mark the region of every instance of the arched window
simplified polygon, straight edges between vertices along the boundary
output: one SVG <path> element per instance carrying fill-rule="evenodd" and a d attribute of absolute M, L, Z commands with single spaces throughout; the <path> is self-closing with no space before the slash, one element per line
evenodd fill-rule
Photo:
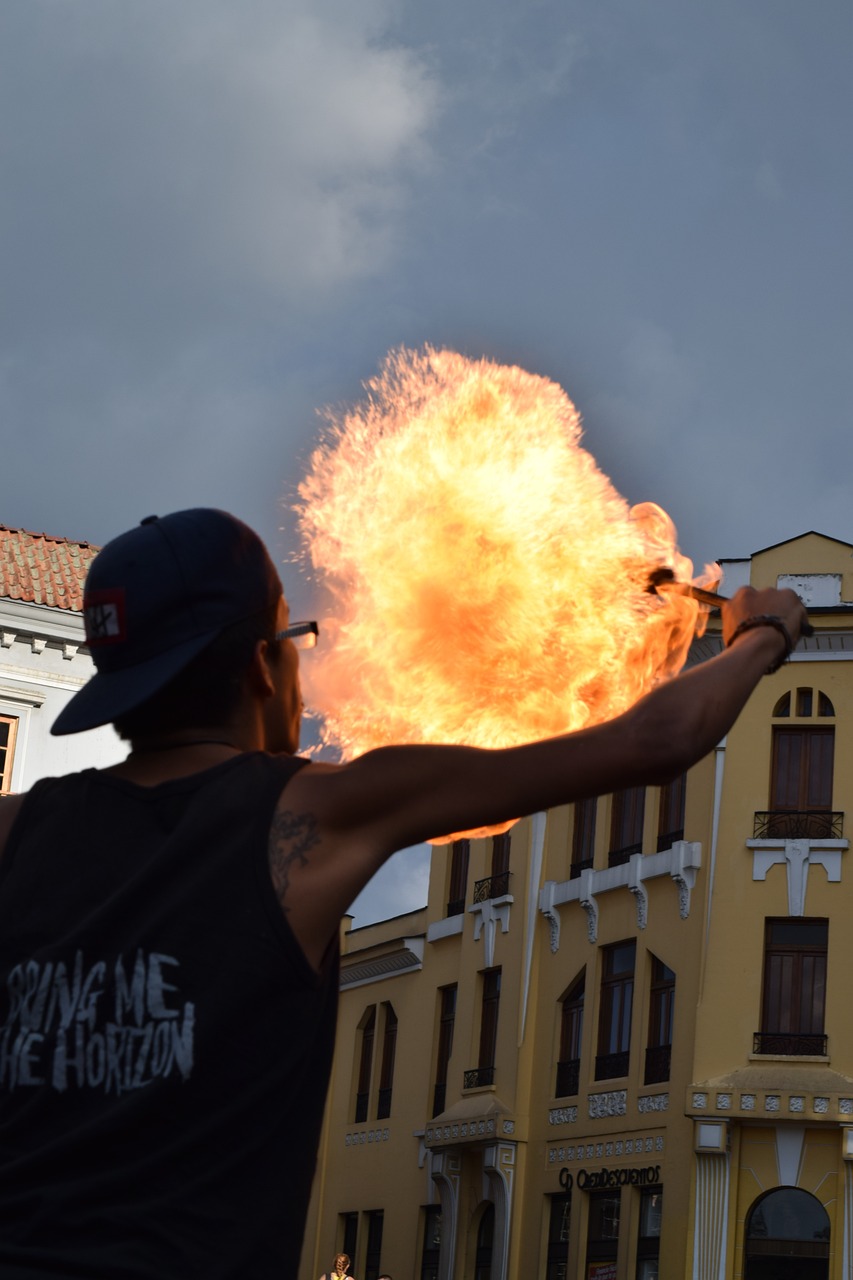
<path fill-rule="evenodd" d="M 785 726 L 774 722 L 769 813 L 757 816 L 755 835 L 761 837 L 791 839 L 820 839 L 835 836 L 832 806 L 835 726 L 827 723 L 835 714 L 832 702 L 823 691 L 809 687 L 800 687 L 784 694 L 773 708 L 774 721 L 787 720 Z"/>
<path fill-rule="evenodd" d="M 359 1024 L 360 1040 L 359 1062 L 356 1089 L 354 1122 L 359 1123 L 367 1121 L 370 1086 L 372 1071 L 376 1016 L 376 1005 L 371 1005 L 365 1011 Z"/>
<path fill-rule="evenodd" d="M 474 1280 L 490 1280 L 492 1259 L 495 1213 L 493 1204 L 488 1203 L 483 1211 L 478 1228 L 475 1261 L 475 1267 Z"/>
<path fill-rule="evenodd" d="M 754 1203 L 747 1217 L 745 1247 L 745 1280 L 762 1280 L 769 1276 L 783 1280 L 824 1280 L 828 1275 L 830 1220 L 822 1204 L 811 1193 L 792 1187 L 780 1187 L 768 1193 Z"/>
<path fill-rule="evenodd" d="M 556 1097 L 573 1096 L 578 1093 L 585 993 L 585 968 L 569 988 L 561 1003 L 560 1047 L 555 1090 Z"/>
<path fill-rule="evenodd" d="M 377 1113 L 377 1119 L 383 1119 L 390 1116 L 396 1048 L 398 1020 L 391 1004 L 387 1002 L 383 1004 L 384 1018 L 384 1025 Z"/>
<path fill-rule="evenodd" d="M 649 1026 L 644 1078 L 644 1084 L 660 1083 L 668 1080 L 670 1075 L 671 1053 L 674 1017 L 674 1002 L 676 974 L 657 957 L 652 957 L 652 965 L 649 1012 Z"/>
<path fill-rule="evenodd" d="M 602 967 L 598 1051 L 595 1067 L 595 1080 L 610 1079 L 628 1074 L 636 946 L 636 940 L 627 940 L 602 949 Z"/>
<path fill-rule="evenodd" d="M 448 1068 L 453 1046 L 458 984 L 452 984 L 439 990 L 439 1026 L 432 1115 L 437 1115 L 445 1109 Z"/>

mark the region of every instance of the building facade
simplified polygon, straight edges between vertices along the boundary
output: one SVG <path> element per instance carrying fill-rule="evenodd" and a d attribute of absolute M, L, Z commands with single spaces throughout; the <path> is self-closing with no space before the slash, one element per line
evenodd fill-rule
<path fill-rule="evenodd" d="M 316 1280 L 340 1249 L 351 1255 L 357 1280 L 391 1274 L 398 1280 L 675 1280 L 849 1280 L 853 1273 L 853 1031 L 847 995 L 853 964 L 852 880 L 844 815 L 853 799 L 853 546 L 810 532 L 725 566 L 725 587 L 789 585 L 805 598 L 815 630 L 780 671 L 764 679 L 725 741 L 681 779 L 664 788 L 635 789 L 525 819 L 504 836 L 434 847 L 426 907 L 344 935 L 338 1044 L 300 1279 Z M 709 657 L 721 644 L 713 619 L 690 661 Z"/>
<path fill-rule="evenodd" d="M 51 738 L 50 725 L 72 696 L 90 677 L 95 669 L 86 647 L 82 615 L 82 592 L 87 569 L 98 548 L 85 543 L 0 526 L 0 793 L 25 791 L 41 777 L 65 774 L 79 768 L 112 764 L 126 754 L 110 726 L 69 737 Z"/>

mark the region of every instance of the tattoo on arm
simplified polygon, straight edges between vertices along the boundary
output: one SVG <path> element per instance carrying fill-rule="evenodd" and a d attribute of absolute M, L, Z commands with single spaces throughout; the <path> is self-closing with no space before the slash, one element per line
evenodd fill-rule
<path fill-rule="evenodd" d="M 317 821 L 313 814 L 308 813 L 298 814 L 285 810 L 276 812 L 270 830 L 268 854 L 274 888 L 284 910 L 288 910 L 284 900 L 289 886 L 291 870 L 294 865 L 304 866 L 308 860 L 308 851 L 319 843 L 320 835 Z"/>

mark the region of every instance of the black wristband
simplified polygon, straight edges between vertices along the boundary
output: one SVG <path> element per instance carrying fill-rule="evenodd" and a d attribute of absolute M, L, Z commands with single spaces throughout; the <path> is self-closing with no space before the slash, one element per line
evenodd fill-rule
<path fill-rule="evenodd" d="M 785 652 L 767 669 L 766 674 L 773 674 L 787 661 L 794 649 L 794 644 L 787 627 L 781 618 L 775 615 L 755 615 L 743 619 L 738 625 L 728 640 L 726 647 L 730 647 L 739 636 L 748 631 L 760 627 L 771 627 L 781 634 L 785 642 Z"/>

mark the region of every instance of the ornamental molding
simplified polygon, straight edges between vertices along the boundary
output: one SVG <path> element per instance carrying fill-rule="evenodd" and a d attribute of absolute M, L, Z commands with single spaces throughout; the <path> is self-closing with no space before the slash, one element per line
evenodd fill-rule
<path fill-rule="evenodd" d="M 669 1093 L 642 1096 L 638 1098 L 637 1105 L 638 1112 L 642 1114 L 668 1111 L 669 1107 Z"/>
<path fill-rule="evenodd" d="M 424 1142 L 429 1148 L 445 1144 L 454 1145 L 481 1141 L 494 1140 L 496 1133 L 496 1122 L 494 1117 L 448 1122 L 427 1125 Z M 503 1122 L 503 1131 L 506 1132 L 506 1122 Z"/>
<path fill-rule="evenodd" d="M 853 1097 L 848 1094 L 834 1094 L 811 1092 L 801 1086 L 778 1087 L 766 1089 L 734 1089 L 729 1090 L 697 1089 L 688 1092 L 686 1112 L 697 1118 L 705 1116 L 727 1119 L 741 1117 L 754 1119 L 764 1116 L 777 1118 L 794 1117 L 816 1121 L 845 1122 L 853 1113 Z"/>
<path fill-rule="evenodd" d="M 496 934 L 499 924 L 502 933 L 506 934 L 509 930 L 510 910 L 514 897 L 507 894 L 496 898 L 488 899 L 473 904 L 467 908 L 468 913 L 474 917 L 474 941 L 477 942 L 484 935 L 485 968 L 491 968 L 494 964 L 494 951 Z"/>
<path fill-rule="evenodd" d="M 598 1140 L 594 1142 L 584 1141 L 573 1143 L 555 1143 L 548 1148 L 548 1163 L 577 1163 L 601 1159 L 646 1157 L 654 1153 L 661 1154 L 665 1148 L 665 1138 L 661 1132 L 646 1133 L 629 1137 L 625 1135 L 614 1136 L 606 1140 Z"/>
<path fill-rule="evenodd" d="M 597 942 L 599 913 L 598 898 L 601 894 L 627 888 L 635 900 L 638 930 L 645 929 L 648 921 L 649 901 L 646 881 L 669 876 L 678 890 L 679 917 L 685 919 L 689 916 L 692 892 L 701 862 L 701 846 L 699 842 L 676 841 L 671 848 L 656 854 L 635 854 L 623 865 L 597 870 L 586 867 L 577 878 L 559 882 L 546 880 L 539 893 L 539 909 L 549 923 L 551 952 L 557 953 L 560 943 L 560 915 L 558 907 L 576 901 L 587 914 L 587 940 L 592 944 Z"/>
<path fill-rule="evenodd" d="M 627 1090 L 619 1090 L 596 1094 L 590 1094 L 588 1098 L 588 1115 L 592 1119 L 626 1115 L 627 1109 Z"/>
<path fill-rule="evenodd" d="M 828 883 L 840 883 L 842 852 L 848 848 L 848 839 L 808 839 L 756 838 L 747 840 L 745 845 L 753 851 L 753 882 L 765 881 L 769 870 L 776 865 L 786 865 L 788 899 L 788 916 L 804 917 L 809 870 L 812 865 L 823 865 Z"/>
<path fill-rule="evenodd" d="M 388 1127 L 380 1128 L 349 1133 L 345 1134 L 345 1146 L 347 1147 L 373 1144 L 388 1141 L 390 1137 L 390 1130 Z"/>

